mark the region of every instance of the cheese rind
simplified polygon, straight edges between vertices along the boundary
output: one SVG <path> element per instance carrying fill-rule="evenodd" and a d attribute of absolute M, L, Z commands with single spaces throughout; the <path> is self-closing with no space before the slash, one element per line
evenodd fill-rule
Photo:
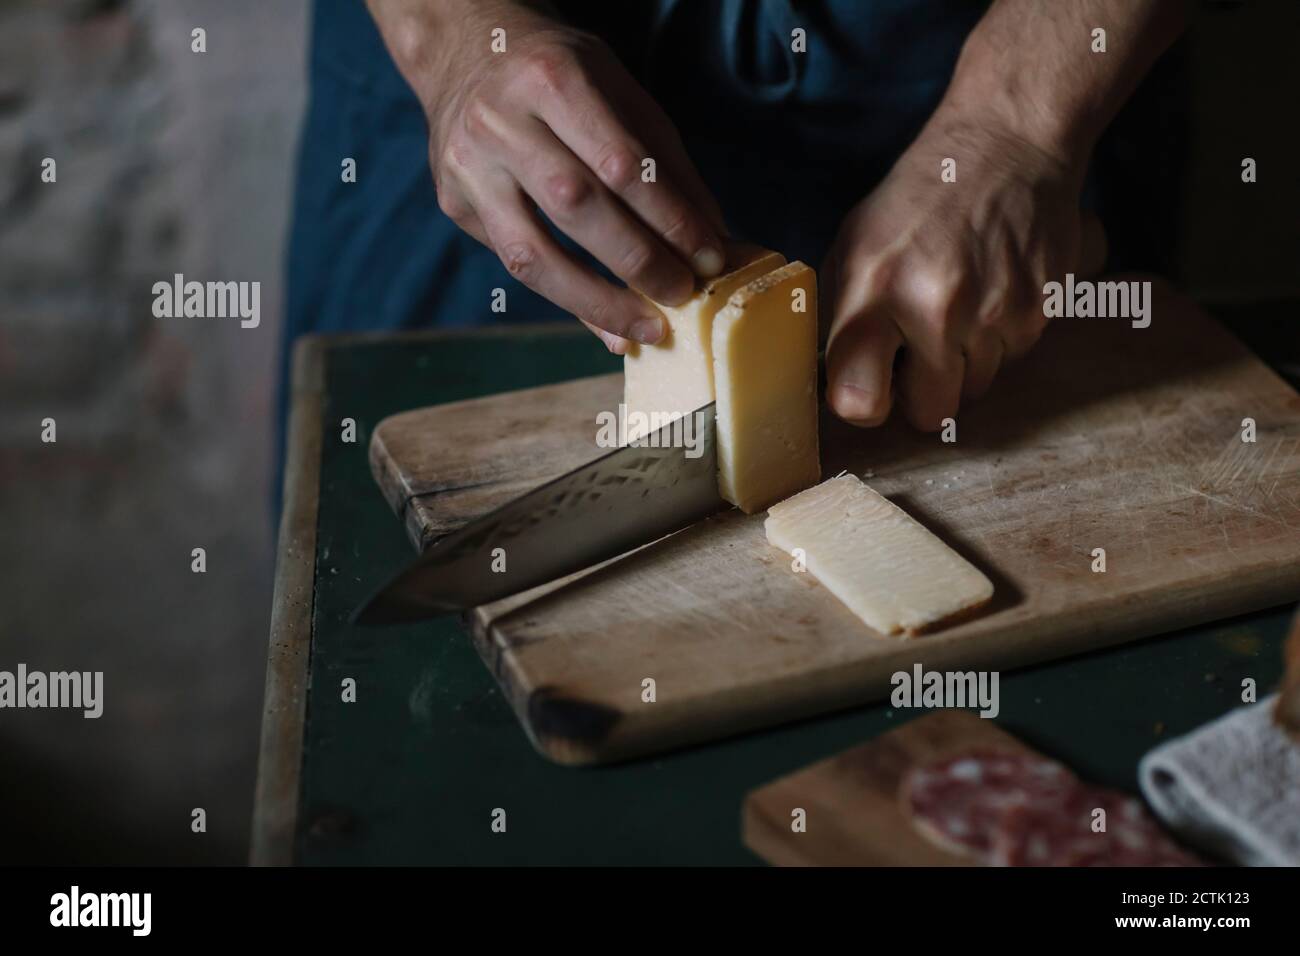
<path fill-rule="evenodd" d="M 906 513 L 851 475 L 842 475 L 822 483 L 772 507 L 764 524 L 768 542 L 791 554 L 797 547 L 804 552 L 807 571 L 870 627 L 884 634 L 907 632 L 910 636 L 985 604 L 993 595 L 993 586 L 989 579 Z"/>
<path fill-rule="evenodd" d="M 815 271 L 798 261 L 762 276 L 734 293 L 713 321 L 712 344 L 718 431 L 719 492 L 747 514 L 756 512 L 820 480 L 817 395 L 817 292 Z"/>
<path fill-rule="evenodd" d="M 679 307 L 668 307 L 652 302 L 664 315 L 667 327 L 664 338 L 655 345 L 632 344 L 624 359 L 624 402 L 629 421 L 628 438 L 632 440 L 650 429 L 646 423 L 636 428 L 636 421 L 667 421 L 669 416 L 684 415 L 714 401 L 712 333 L 715 316 L 733 293 L 754 279 L 783 265 L 786 259 L 779 254 L 748 244 L 734 243 L 727 246 L 727 260 L 721 275 L 700 281 L 692 298 Z"/>

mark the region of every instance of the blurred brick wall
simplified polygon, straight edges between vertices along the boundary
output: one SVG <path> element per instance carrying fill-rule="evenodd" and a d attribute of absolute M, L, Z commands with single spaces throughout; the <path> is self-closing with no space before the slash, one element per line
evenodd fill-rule
<path fill-rule="evenodd" d="M 292 156 L 303 103 L 306 4 L 300 0 L 8 0 L 0 5 L 0 668 L 104 670 L 106 713 L 97 721 L 67 713 L 3 710 L 0 718 L 0 859 L 243 861 L 246 852 L 269 614 L 272 555 L 268 493 L 274 360 L 281 298 L 282 243 L 291 185 Z M 241 329 L 236 319 L 153 319 L 151 285 L 178 272 L 198 280 L 261 280 L 262 320 L 258 329 Z M 40 421 L 57 419 L 58 444 L 40 444 Z M 208 834 L 190 833 L 190 810 L 207 810 Z M 57 184 L 40 182 L 40 160 L 57 159 Z M 207 549 L 207 574 L 190 573 L 193 547 Z M 190 52 L 190 30 L 207 29 L 206 54 Z"/>

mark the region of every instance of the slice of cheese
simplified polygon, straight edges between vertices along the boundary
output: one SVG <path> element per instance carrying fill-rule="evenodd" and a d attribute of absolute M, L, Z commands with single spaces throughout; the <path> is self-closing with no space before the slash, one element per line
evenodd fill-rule
<path fill-rule="evenodd" d="M 754 513 L 820 480 L 818 449 L 817 367 L 817 292 L 815 271 L 797 261 L 760 277 L 734 293 L 713 321 L 712 342 L 718 433 L 719 493 L 747 513 Z"/>
<path fill-rule="evenodd" d="M 992 597 L 993 585 L 983 574 L 899 508 L 862 483 L 855 475 L 843 475 L 826 481 L 770 508 L 765 524 L 768 542 L 789 553 L 802 548 L 806 570 L 870 627 L 884 634 L 915 634 L 985 604 Z"/>
<path fill-rule="evenodd" d="M 655 304 L 665 316 L 667 327 L 665 337 L 654 346 L 633 344 L 624 357 L 625 384 L 624 399 L 628 421 L 627 436 L 629 441 L 670 421 L 672 417 L 683 415 L 714 401 L 713 362 L 711 333 L 715 315 L 733 293 L 754 279 L 785 264 L 784 256 L 749 244 L 730 243 L 726 251 L 727 260 L 721 275 L 699 283 L 693 297 L 681 306 L 673 308 Z"/>

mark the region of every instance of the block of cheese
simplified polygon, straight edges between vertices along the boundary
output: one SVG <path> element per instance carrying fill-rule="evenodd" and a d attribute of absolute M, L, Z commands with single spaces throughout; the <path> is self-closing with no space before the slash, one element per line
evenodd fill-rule
<path fill-rule="evenodd" d="M 779 254 L 748 244 L 728 243 L 723 273 L 716 277 L 698 282 L 694 296 L 683 305 L 675 308 L 654 304 L 665 316 L 667 327 L 665 337 L 655 345 L 632 345 L 624 358 L 625 396 L 628 441 L 669 421 L 671 417 L 685 414 L 714 401 L 712 341 L 711 333 L 715 315 L 733 293 L 754 279 L 783 265 L 786 259 Z"/>
<path fill-rule="evenodd" d="M 734 293 L 713 321 L 712 343 L 718 434 L 719 492 L 746 513 L 755 513 L 819 481 L 817 389 L 817 295 L 815 271 L 798 261 L 761 276 Z"/>
<path fill-rule="evenodd" d="M 990 600 L 994 587 L 983 574 L 902 510 L 849 474 L 828 480 L 772 507 L 764 524 L 768 542 L 787 552 L 803 549 L 807 572 L 872 628 L 884 634 L 917 634 L 953 617 L 974 610 Z"/>

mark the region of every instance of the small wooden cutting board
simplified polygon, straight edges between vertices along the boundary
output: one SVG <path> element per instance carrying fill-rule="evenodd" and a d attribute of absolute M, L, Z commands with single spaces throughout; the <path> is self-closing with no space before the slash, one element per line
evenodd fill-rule
<path fill-rule="evenodd" d="M 965 753 L 995 751 L 1035 753 L 1031 748 L 986 720 L 965 711 L 945 710 L 915 719 L 870 741 L 774 781 L 748 794 L 742 808 L 742 839 L 747 847 L 771 864 L 786 866 L 973 866 L 975 861 L 945 850 L 923 837 L 910 822 L 900 795 L 901 780 L 911 768 Z M 793 827 L 795 811 L 803 810 L 804 830 L 797 833 Z"/>
<path fill-rule="evenodd" d="M 1012 668 L 1290 601 L 1300 597 L 1300 396 L 1210 317 L 1157 283 L 1150 328 L 1136 329 L 1123 319 L 1057 319 L 1030 357 L 1004 370 L 989 397 L 958 414 L 956 442 L 918 433 L 899 420 L 866 432 L 823 417 L 823 475 L 850 470 L 913 516 L 990 577 L 996 588 L 992 604 L 975 618 L 912 640 L 875 633 L 765 539 L 762 515 L 728 511 L 606 565 L 478 609 L 469 617 L 476 645 L 539 750 L 560 763 L 595 763 L 661 750 L 882 698 L 897 671 Z M 596 416 L 621 401 L 620 374 L 402 413 L 379 423 L 371 442 L 371 463 L 379 484 L 418 548 L 541 482 L 596 458 Z M 1255 442 L 1242 441 L 1244 419 L 1254 422 Z M 1105 572 L 1092 570 L 1104 548 Z"/>

